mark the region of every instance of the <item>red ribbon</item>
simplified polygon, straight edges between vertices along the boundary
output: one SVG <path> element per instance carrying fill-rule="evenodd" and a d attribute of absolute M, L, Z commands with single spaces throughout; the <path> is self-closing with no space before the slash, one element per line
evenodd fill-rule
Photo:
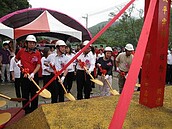
<path fill-rule="evenodd" d="M 101 71 L 102 75 L 106 75 L 107 71 L 108 70 L 103 69 L 101 66 L 97 65 L 100 70 L 100 73 Z"/>
<path fill-rule="evenodd" d="M 85 64 L 85 62 L 83 62 L 80 60 L 78 60 L 78 62 L 81 68 L 84 68 Z"/>
<path fill-rule="evenodd" d="M 28 77 L 27 76 L 29 73 L 29 68 L 24 68 L 21 70 L 24 75 L 24 77 Z"/>
<path fill-rule="evenodd" d="M 123 78 L 126 74 L 125 72 L 120 72 L 120 74 Z"/>
<path fill-rule="evenodd" d="M 58 73 L 60 72 L 56 70 L 55 65 L 52 65 L 50 62 L 50 67 L 53 69 L 55 77 L 57 74 L 57 76 L 61 75 Z"/>
<path fill-rule="evenodd" d="M 144 23 L 143 27 L 138 43 L 134 57 L 132 61 L 132 63 L 129 70 L 128 76 L 124 85 L 124 87 L 121 95 L 120 96 L 117 106 L 110 124 L 109 127 L 109 129 L 122 129 L 122 126 L 124 122 L 132 97 L 133 93 L 134 93 L 134 89 L 136 81 L 137 80 L 140 69 L 144 55 L 145 51 L 147 45 L 150 32 L 154 15 L 157 0 L 151 0 L 149 6 L 149 7 Z"/>
<path fill-rule="evenodd" d="M 29 68 L 24 68 L 20 65 L 18 63 L 18 66 L 23 74 L 24 74 L 24 77 L 27 77 L 29 73 Z"/>
<path fill-rule="evenodd" d="M 23 109 L 33 101 L 40 93 L 41 92 L 51 84 L 57 77 L 58 76 L 71 64 L 74 60 L 76 60 L 77 57 L 84 51 L 94 42 L 110 27 L 125 11 L 134 1 L 135 0 L 133 0 L 127 4 L 118 14 L 107 23 L 107 25 L 106 25 L 92 38 L 89 43 L 78 52 L 65 66 L 51 79 L 40 91 L 39 89 L 39 92 L 32 97 L 23 107 L 24 108 L 22 108 L 15 114 L 14 115 L 5 125 L 9 122 L 18 114 L 23 110 L 21 109 Z"/>

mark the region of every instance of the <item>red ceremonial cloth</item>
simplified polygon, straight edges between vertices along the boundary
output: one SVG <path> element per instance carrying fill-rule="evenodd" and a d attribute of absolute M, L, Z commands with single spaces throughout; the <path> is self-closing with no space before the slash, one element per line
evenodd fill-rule
<path fill-rule="evenodd" d="M 129 71 L 128 76 L 125 83 L 122 93 L 120 97 L 115 111 L 111 122 L 109 126 L 109 129 L 122 129 L 122 126 L 126 116 L 134 90 L 134 89 L 139 72 L 142 62 L 147 44 L 152 23 L 153 19 L 153 17 L 157 0 L 151 0 L 150 3 L 149 7 L 145 20 L 141 34 L 139 40 L 136 51 L 134 55 L 134 57 Z"/>

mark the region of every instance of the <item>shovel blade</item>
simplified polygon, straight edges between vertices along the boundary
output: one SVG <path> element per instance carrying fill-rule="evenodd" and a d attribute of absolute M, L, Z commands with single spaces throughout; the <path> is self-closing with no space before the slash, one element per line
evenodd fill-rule
<path fill-rule="evenodd" d="M 2 100 L 0 102 L 0 107 L 4 107 L 2 106 L 6 105 L 6 101 Z"/>
<path fill-rule="evenodd" d="M 43 91 L 38 94 L 44 98 L 51 98 L 51 93 L 46 89 L 43 90 Z M 37 93 L 39 92 L 38 90 Z"/>
<path fill-rule="evenodd" d="M 137 82 L 135 86 L 137 87 L 140 87 L 140 84 L 138 83 Z"/>
<path fill-rule="evenodd" d="M 1 113 L 0 116 L 0 125 L 2 125 L 9 121 L 11 117 L 11 114 L 7 112 L 3 113 Z"/>
<path fill-rule="evenodd" d="M 110 90 L 110 93 L 115 96 L 116 95 L 120 95 L 118 94 L 120 93 L 115 90 Z"/>
<path fill-rule="evenodd" d="M 103 86 L 103 82 L 99 81 L 101 80 L 95 79 L 91 79 L 91 81 L 101 86 Z"/>
<path fill-rule="evenodd" d="M 65 96 L 67 98 L 71 101 L 75 101 L 76 100 L 73 95 L 69 94 L 71 93 L 66 93 Z"/>

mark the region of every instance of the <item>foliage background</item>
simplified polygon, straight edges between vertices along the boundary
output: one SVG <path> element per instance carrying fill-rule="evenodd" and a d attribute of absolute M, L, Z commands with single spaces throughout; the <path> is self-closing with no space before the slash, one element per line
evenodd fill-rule
<path fill-rule="evenodd" d="M 134 45 L 136 48 L 140 34 L 143 24 L 144 18 L 143 13 L 144 15 L 143 10 L 136 10 L 139 12 L 139 16 L 137 16 L 137 18 L 132 16 L 133 11 L 135 8 L 135 6 L 133 4 L 120 18 L 120 19 L 116 22 L 101 36 L 96 40 L 94 44 L 104 44 L 113 47 L 120 47 L 124 46 L 128 43 L 130 43 Z M 0 17 L 5 16 L 5 15 L 15 11 L 27 8 L 31 8 L 32 7 L 29 3 L 29 0 L 0 0 L 0 8 L 1 6 L 0 13 Z M 89 29 L 93 37 L 106 25 L 108 21 L 106 21 L 101 23 L 100 23 L 90 28 Z M 170 21 L 170 31 L 169 44 L 169 48 L 171 48 L 172 46 L 172 37 L 171 33 L 172 33 L 171 27 L 172 21 Z M 109 12 L 109 20 L 116 15 L 115 14 L 116 11 L 112 12 Z M 2 40 L 3 38 L 4 40 L 3 36 L 0 36 Z M 43 40 L 41 39 L 43 38 L 39 37 L 40 40 Z M 172 13 L 172 8 L 171 10 L 171 15 Z M 172 18 L 172 14 L 170 17 Z M 118 9 L 119 11 L 121 10 L 119 9 Z"/>

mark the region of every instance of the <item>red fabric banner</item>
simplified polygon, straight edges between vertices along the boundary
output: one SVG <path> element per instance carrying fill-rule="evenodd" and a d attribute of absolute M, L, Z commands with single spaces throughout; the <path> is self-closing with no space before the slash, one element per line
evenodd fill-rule
<path fill-rule="evenodd" d="M 149 43 L 146 49 L 145 56 L 143 61 L 142 74 L 141 88 L 140 97 L 140 103 L 150 108 L 154 108 L 156 107 L 163 106 L 164 94 L 165 83 L 166 75 L 167 54 L 167 53 L 169 34 L 169 29 L 170 13 L 170 9 L 171 1 L 165 0 L 159 0 L 156 7 L 156 11 L 154 15 L 154 19 L 150 34 Z M 149 2 L 151 1 L 147 0 L 149 1 L 146 1 L 146 8 L 148 8 Z"/>
<path fill-rule="evenodd" d="M 138 78 L 139 71 L 141 66 L 145 51 L 147 45 L 150 32 L 152 24 L 154 14 L 155 10 L 155 5 L 156 7 L 157 0 L 151 0 L 147 14 L 145 20 L 140 37 L 138 43 L 136 51 L 129 71 L 128 76 L 125 83 L 122 93 L 120 97 L 114 113 L 113 117 L 109 126 L 109 129 L 121 129 L 125 119 L 132 97 L 137 78 Z"/>

